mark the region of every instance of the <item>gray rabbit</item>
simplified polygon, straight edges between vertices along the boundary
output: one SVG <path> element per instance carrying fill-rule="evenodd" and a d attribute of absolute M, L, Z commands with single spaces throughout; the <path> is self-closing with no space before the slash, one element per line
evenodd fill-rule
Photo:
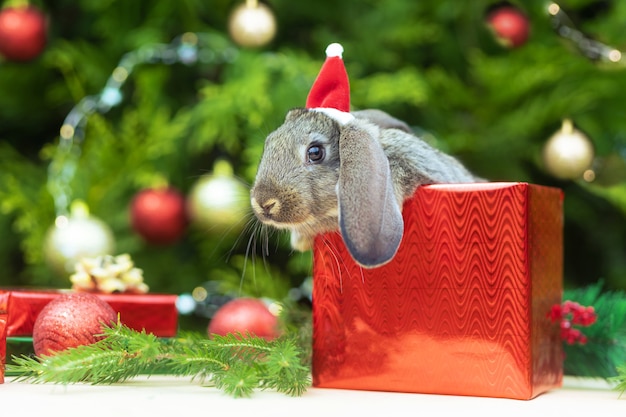
<path fill-rule="evenodd" d="M 417 187 L 424 184 L 482 182 L 454 158 L 434 148 L 413 134 L 408 125 L 379 110 L 365 110 L 348 113 L 331 108 L 293 109 L 287 114 L 284 124 L 268 135 L 251 194 L 251 204 L 256 217 L 264 224 L 291 231 L 291 247 L 299 251 L 311 250 L 315 235 L 339 230 L 350 253 L 356 262 L 366 268 L 378 267 L 391 260 L 399 247 L 404 227 L 401 210 L 405 199 L 412 197 Z"/>

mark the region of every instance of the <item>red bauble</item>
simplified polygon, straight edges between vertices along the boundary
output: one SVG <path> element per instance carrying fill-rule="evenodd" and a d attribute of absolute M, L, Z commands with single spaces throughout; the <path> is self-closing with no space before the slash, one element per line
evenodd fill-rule
<path fill-rule="evenodd" d="M 500 43 L 507 47 L 514 48 L 521 46 L 526 43 L 529 36 L 530 28 L 530 24 L 526 15 L 520 10 L 513 6 L 507 5 L 496 8 L 488 14 L 486 21 Z"/>
<path fill-rule="evenodd" d="M 132 228 L 148 242 L 155 244 L 169 244 L 174 242 L 180 238 L 185 231 L 187 223 L 186 205 L 184 196 L 178 190 L 171 188 L 162 188 L 146 189 L 139 192 L 134 198 L 131 204 L 130 214 Z"/>
<path fill-rule="evenodd" d="M 34 351 L 37 356 L 48 355 L 70 348 L 96 343 L 103 330 L 103 325 L 113 325 L 117 319 L 117 314 L 110 305 L 94 294 L 78 292 L 76 293 L 65 293 L 50 301 L 41 311 L 35 321 L 33 329 L 33 343 Z"/>
<path fill-rule="evenodd" d="M 279 336 L 280 332 L 278 326 L 278 317 L 272 314 L 265 303 L 259 299 L 243 297 L 232 300 L 220 307 L 213 316 L 208 327 L 208 332 L 209 336 L 215 334 L 223 336 L 230 334 L 240 333 L 244 335 L 248 333 L 251 335 L 271 340 Z"/>
<path fill-rule="evenodd" d="M 16 61 L 29 61 L 39 56 L 46 46 L 47 40 L 48 23 L 45 15 L 38 9 L 33 6 L 27 6 L 25 7 L 6 7 L 0 11 L 0 54 L 4 56 L 7 60 Z"/>

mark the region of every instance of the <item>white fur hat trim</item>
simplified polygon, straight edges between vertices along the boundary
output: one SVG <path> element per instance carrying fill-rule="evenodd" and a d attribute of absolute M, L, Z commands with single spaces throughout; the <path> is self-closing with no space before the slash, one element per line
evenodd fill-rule
<path fill-rule="evenodd" d="M 334 108 L 312 108 L 309 110 L 320 112 L 325 114 L 336 121 L 341 125 L 345 125 L 355 119 L 355 118 L 352 114 L 348 112 L 344 112 Z"/>

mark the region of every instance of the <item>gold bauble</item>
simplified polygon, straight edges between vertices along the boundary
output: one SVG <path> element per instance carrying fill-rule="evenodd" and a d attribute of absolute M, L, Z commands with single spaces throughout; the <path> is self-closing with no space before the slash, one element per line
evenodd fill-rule
<path fill-rule="evenodd" d="M 578 179 L 590 168 L 594 159 L 594 148 L 589 138 L 580 131 L 574 128 L 571 120 L 567 119 L 563 121 L 562 128 L 549 138 L 543 149 L 543 159 L 545 167 L 549 173 L 560 179 Z"/>
<path fill-rule="evenodd" d="M 55 224 L 48 229 L 44 244 L 44 255 L 47 263 L 59 276 L 68 276 L 74 272 L 76 263 L 86 257 L 94 257 L 113 253 L 115 244 L 113 233 L 107 224 L 87 212 L 86 206 L 75 202 L 72 206 L 72 210 L 70 216 L 60 216 L 55 220 Z"/>
<path fill-rule="evenodd" d="M 276 21 L 273 12 L 265 5 L 256 1 L 245 1 L 247 2 L 234 9 L 229 19 L 229 31 L 230 35 L 235 42 L 241 46 L 248 47 L 259 47 L 268 43 L 274 38 L 276 31 Z"/>
<path fill-rule="evenodd" d="M 251 212 L 250 205 L 250 195 L 248 187 L 233 175 L 232 165 L 225 161 L 217 161 L 212 174 L 208 174 L 197 180 L 190 190 L 187 199 L 187 205 L 188 215 L 193 225 L 204 231 L 221 234 L 226 233 L 239 233 L 249 218 Z"/>

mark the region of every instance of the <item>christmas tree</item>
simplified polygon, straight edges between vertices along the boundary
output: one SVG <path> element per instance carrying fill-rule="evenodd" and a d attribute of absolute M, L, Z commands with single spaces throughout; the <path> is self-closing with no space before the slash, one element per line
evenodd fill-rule
<path fill-rule="evenodd" d="M 432 145 L 459 158 L 477 175 L 495 181 L 522 181 L 558 187 L 565 192 L 565 287 L 575 288 L 602 280 L 609 289 L 626 289 L 626 163 L 626 123 L 620 106 L 626 86 L 620 49 L 626 42 L 622 29 L 626 6 L 619 1 L 575 0 L 564 2 L 425 1 L 395 0 L 378 5 L 363 0 L 302 2 L 186 1 L 151 0 L 94 2 L 55 1 L 30 3 L 47 18 L 12 28 L 0 19 L 0 32 L 26 37 L 38 23 L 44 27 L 45 45 L 38 50 L 37 34 L 28 57 L 14 55 L 5 44 L 0 71 L 0 258 L 3 272 L 0 285 L 67 288 L 72 258 L 63 249 L 68 245 L 130 254 L 143 273 L 151 291 L 184 294 L 219 283 L 219 291 L 278 299 L 299 298 L 311 272 L 311 253 L 292 253 L 287 235 L 259 227 L 251 215 L 247 190 L 253 181 L 266 135 L 281 124 L 288 109 L 302 107 L 329 42 L 341 42 L 351 83 L 351 103 L 356 109 L 379 108 L 405 121 Z M 56 220 L 75 224 L 75 234 L 54 236 Z M 221 183 L 223 208 L 207 201 Z M 152 217 L 150 198 L 158 203 L 167 217 Z M 243 7 L 260 13 L 251 20 L 240 12 Z M 78 239 L 88 227 L 96 229 L 85 242 Z"/>

